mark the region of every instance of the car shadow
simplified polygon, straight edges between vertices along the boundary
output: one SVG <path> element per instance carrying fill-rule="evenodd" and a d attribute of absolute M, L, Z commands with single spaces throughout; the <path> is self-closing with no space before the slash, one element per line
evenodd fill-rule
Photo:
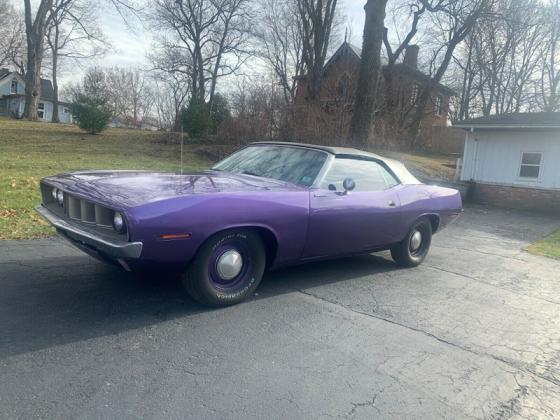
<path fill-rule="evenodd" d="M 124 272 L 118 268 L 99 263 L 86 256 L 77 255 L 28 261 L 9 262 L 2 265 L 0 303 L 0 359 L 15 355 L 80 341 L 124 332 L 209 311 L 224 310 L 205 307 L 195 302 L 183 291 L 178 276 L 162 276 L 140 277 Z M 302 265 L 267 273 L 255 295 L 241 306 L 256 299 L 265 299 L 285 293 L 293 293 L 295 289 L 306 289 L 325 284 L 342 282 L 368 275 L 372 275 L 398 269 L 393 262 L 377 254 Z"/>

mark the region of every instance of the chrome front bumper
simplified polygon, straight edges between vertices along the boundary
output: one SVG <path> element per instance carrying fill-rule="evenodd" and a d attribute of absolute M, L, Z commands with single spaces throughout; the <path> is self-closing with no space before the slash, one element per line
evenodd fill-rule
<path fill-rule="evenodd" d="M 131 258 L 135 259 L 140 257 L 143 245 L 142 242 L 115 242 L 109 241 L 77 227 L 69 223 L 65 220 L 56 215 L 41 205 L 36 207 L 36 211 L 40 214 L 56 228 L 58 233 L 64 237 L 77 245 L 87 246 L 108 256 L 116 258 Z"/>

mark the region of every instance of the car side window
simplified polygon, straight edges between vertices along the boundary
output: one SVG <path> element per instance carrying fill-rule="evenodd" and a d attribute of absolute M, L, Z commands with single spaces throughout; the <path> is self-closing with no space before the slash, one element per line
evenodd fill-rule
<path fill-rule="evenodd" d="M 320 185 L 320 189 L 328 189 L 334 191 L 344 191 L 343 184 L 344 179 L 348 178 L 352 178 L 356 184 L 355 191 L 382 191 L 391 188 L 399 183 L 392 174 L 385 169 L 382 165 L 375 161 L 347 158 L 336 158 Z"/>

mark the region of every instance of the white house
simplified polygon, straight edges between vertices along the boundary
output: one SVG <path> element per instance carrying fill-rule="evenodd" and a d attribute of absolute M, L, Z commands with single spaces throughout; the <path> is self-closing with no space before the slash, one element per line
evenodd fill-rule
<path fill-rule="evenodd" d="M 454 126 L 465 129 L 466 133 L 461 180 L 472 182 L 472 196 L 476 201 L 508 207 L 554 211 L 560 212 L 560 112 L 555 113 L 526 113 L 508 114 L 470 119 L 453 124 Z"/>
<path fill-rule="evenodd" d="M 25 82 L 23 78 L 19 73 L 11 71 L 7 69 L 0 69 L 0 115 L 20 117 L 23 113 L 25 104 Z M 39 120 L 50 122 L 52 121 L 54 92 L 51 80 L 41 79 L 41 95 L 37 111 Z M 69 123 L 73 122 L 68 103 L 63 102 L 59 102 L 59 116 L 60 122 Z"/>

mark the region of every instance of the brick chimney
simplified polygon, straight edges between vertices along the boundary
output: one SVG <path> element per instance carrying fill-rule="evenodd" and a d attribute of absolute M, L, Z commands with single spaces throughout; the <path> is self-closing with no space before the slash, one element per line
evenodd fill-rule
<path fill-rule="evenodd" d="M 418 61 L 419 47 L 418 45 L 410 45 L 406 47 L 404 56 L 403 63 L 404 64 L 412 68 L 417 69 L 418 65 Z"/>

